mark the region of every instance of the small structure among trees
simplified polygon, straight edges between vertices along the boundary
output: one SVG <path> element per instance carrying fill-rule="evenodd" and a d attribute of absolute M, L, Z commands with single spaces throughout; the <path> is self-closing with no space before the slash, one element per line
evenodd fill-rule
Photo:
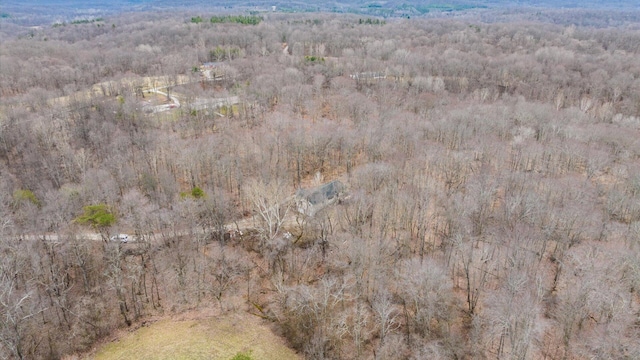
<path fill-rule="evenodd" d="M 220 66 L 223 63 L 219 62 L 206 62 L 198 67 L 197 69 L 200 73 L 202 80 L 222 80 L 224 73 Z M 222 51 L 224 53 L 220 56 L 225 56 L 226 51 L 225 50 L 218 47 L 216 50 L 212 50 L 210 55 L 214 58 L 214 53 L 218 53 Z M 222 50 L 217 50 L 219 48 Z"/>
<path fill-rule="evenodd" d="M 314 216 L 317 212 L 339 200 L 345 192 L 346 188 L 344 184 L 338 180 L 335 180 L 314 188 L 308 189 L 301 189 L 296 192 L 295 199 L 297 211 L 308 216 Z"/>

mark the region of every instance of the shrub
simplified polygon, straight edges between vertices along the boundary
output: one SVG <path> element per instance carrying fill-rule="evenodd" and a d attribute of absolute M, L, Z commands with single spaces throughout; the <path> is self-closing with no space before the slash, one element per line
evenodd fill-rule
<path fill-rule="evenodd" d="M 112 226 L 116 221 L 116 216 L 106 204 L 99 204 L 95 205 L 91 205 L 83 207 L 84 213 L 76 218 L 75 221 L 80 224 L 87 224 L 95 228 L 104 228 Z"/>
<path fill-rule="evenodd" d="M 205 192 L 200 188 L 196 186 L 192 189 L 191 194 L 194 198 L 198 199 L 203 197 L 205 196 Z"/>
<path fill-rule="evenodd" d="M 16 206 L 20 204 L 22 202 L 27 201 L 39 207 L 41 206 L 40 202 L 32 191 L 27 189 L 21 189 L 14 191 L 13 198 L 14 198 L 14 202 Z"/>
<path fill-rule="evenodd" d="M 250 352 L 242 352 L 244 353 L 239 353 L 234 356 L 231 360 L 253 360 L 253 359 L 250 354 Z"/>
<path fill-rule="evenodd" d="M 196 199 L 200 199 L 201 198 L 206 197 L 206 193 L 202 189 L 197 186 L 194 186 L 190 192 L 180 192 L 180 197 L 183 199 L 189 197 Z"/>

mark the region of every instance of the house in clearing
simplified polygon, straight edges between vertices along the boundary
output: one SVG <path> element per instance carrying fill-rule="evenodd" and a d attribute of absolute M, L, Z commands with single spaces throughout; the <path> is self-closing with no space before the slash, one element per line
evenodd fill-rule
<path fill-rule="evenodd" d="M 301 189 L 296 192 L 295 199 L 297 211 L 308 216 L 314 216 L 317 212 L 339 200 L 345 192 L 346 188 L 343 183 L 338 180 L 335 180 L 314 188 L 308 189 Z"/>
<path fill-rule="evenodd" d="M 222 68 L 222 62 L 206 62 L 199 67 L 199 70 L 202 80 L 222 80 L 224 77 L 224 71 Z"/>
<path fill-rule="evenodd" d="M 373 84 L 380 81 L 388 78 L 387 70 L 383 72 L 362 72 L 349 75 L 351 79 L 357 80 L 355 82 L 366 84 Z"/>

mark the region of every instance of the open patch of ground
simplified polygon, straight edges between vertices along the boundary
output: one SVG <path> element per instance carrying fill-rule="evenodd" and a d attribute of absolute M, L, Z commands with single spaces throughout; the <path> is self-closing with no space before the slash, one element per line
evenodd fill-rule
<path fill-rule="evenodd" d="M 260 319 L 248 314 L 239 313 L 224 316 L 190 320 L 162 320 L 141 328 L 125 335 L 113 342 L 105 345 L 89 358 L 99 360 L 134 359 L 144 360 L 175 359 L 210 359 L 229 360 L 239 353 L 250 354 L 252 359 L 277 360 L 298 360 L 302 358 L 285 345 L 283 340 L 271 331 Z"/>

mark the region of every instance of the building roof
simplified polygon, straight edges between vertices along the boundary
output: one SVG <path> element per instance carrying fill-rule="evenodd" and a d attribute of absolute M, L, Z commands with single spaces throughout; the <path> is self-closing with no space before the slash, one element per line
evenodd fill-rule
<path fill-rule="evenodd" d="M 221 64 L 221 62 L 206 62 L 202 64 L 202 67 L 209 68 L 217 67 L 217 66 Z"/>
<path fill-rule="evenodd" d="M 301 189 L 296 193 L 296 197 L 300 199 L 304 199 L 308 201 L 312 206 L 320 205 L 324 204 L 336 198 L 345 190 L 345 186 L 339 180 L 335 180 L 328 183 L 322 185 L 315 188 L 307 189 Z"/>

